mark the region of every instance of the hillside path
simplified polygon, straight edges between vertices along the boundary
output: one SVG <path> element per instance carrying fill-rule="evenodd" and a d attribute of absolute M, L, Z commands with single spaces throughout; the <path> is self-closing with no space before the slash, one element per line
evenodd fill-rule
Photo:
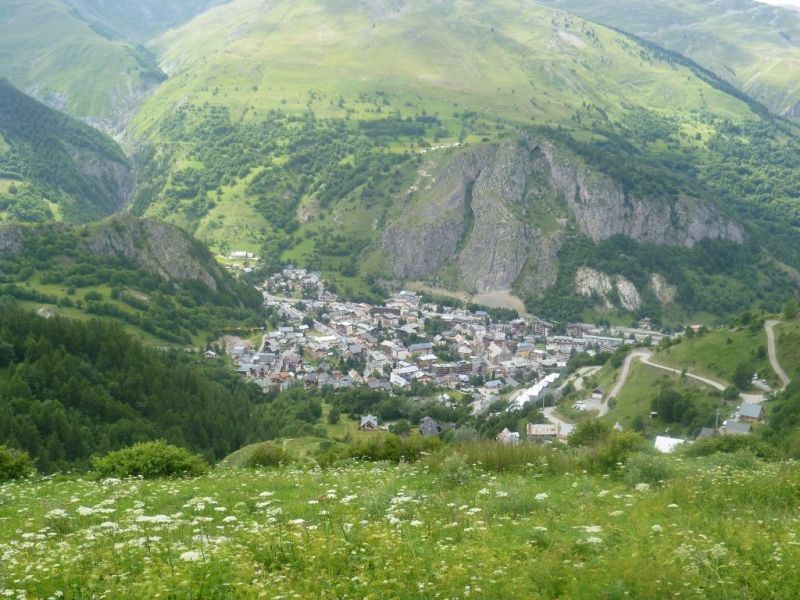
<path fill-rule="evenodd" d="M 786 388 L 790 383 L 790 379 L 787 374 L 778 361 L 775 338 L 774 327 L 780 322 L 776 320 L 767 320 L 765 323 L 765 330 L 767 335 L 769 360 L 773 370 L 778 376 L 782 385 L 782 389 Z"/>

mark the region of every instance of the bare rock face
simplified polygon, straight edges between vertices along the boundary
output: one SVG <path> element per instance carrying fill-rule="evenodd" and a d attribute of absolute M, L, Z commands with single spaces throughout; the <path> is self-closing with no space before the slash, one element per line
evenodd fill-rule
<path fill-rule="evenodd" d="M 705 239 L 726 240 L 740 243 L 745 239 L 742 227 L 726 218 L 713 204 L 690 198 L 669 201 L 639 199 L 626 194 L 620 184 L 592 169 L 548 140 L 527 138 L 456 151 L 438 163 L 430 163 L 420 169 L 419 179 L 399 205 L 380 242 L 389 259 L 392 272 L 398 278 L 426 278 L 447 262 L 459 266 L 464 289 L 478 293 L 507 290 L 516 285 L 529 292 L 553 286 L 558 274 L 558 254 L 565 231 L 574 226 L 595 242 L 624 234 L 638 242 L 689 247 Z M 610 282 L 626 310 L 634 310 L 642 304 L 637 290 L 626 280 Z"/>
<path fill-rule="evenodd" d="M 631 312 L 639 309 L 642 303 L 638 290 L 630 280 L 620 275 L 612 276 L 593 269 L 583 267 L 578 270 L 575 281 L 577 293 L 588 298 L 595 297 L 600 300 L 604 308 L 610 310 L 614 308 L 616 304 L 611 300 L 614 292 L 621 308 Z"/>
<path fill-rule="evenodd" d="M 666 305 L 670 304 L 674 301 L 677 294 L 677 288 L 669 284 L 663 276 L 655 273 L 651 275 L 650 286 L 655 295 L 662 304 L 662 305 Z"/>
<path fill-rule="evenodd" d="M 93 231 L 86 243 L 87 248 L 90 252 L 106 256 L 119 256 L 135 262 L 145 269 L 170 280 L 199 280 L 212 290 L 217 292 L 217 280 L 221 275 L 220 268 L 207 256 L 202 256 L 200 247 L 183 231 L 169 224 L 149 219 L 137 219 L 130 217 L 115 217 L 100 224 Z"/>
<path fill-rule="evenodd" d="M 19 225 L 7 223 L 0 225 L 0 252 L 2 253 L 15 254 L 23 248 L 23 240 Z"/>

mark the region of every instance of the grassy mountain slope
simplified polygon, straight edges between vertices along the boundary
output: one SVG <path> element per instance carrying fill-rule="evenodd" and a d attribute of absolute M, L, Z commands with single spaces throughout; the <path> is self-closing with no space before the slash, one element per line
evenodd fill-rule
<path fill-rule="evenodd" d="M 264 5 L 256 0 L 239 0 L 211 10 L 153 43 L 163 67 L 172 77 L 136 116 L 135 127 L 145 132 L 179 103 L 220 105 L 230 108 L 236 117 L 249 110 L 252 118 L 273 107 L 300 113 L 310 108 L 319 116 L 371 118 L 396 111 L 412 115 L 424 109 L 458 125 L 452 113 L 466 110 L 518 122 L 568 122 L 576 106 L 592 101 L 616 113 L 627 102 L 673 113 L 679 105 L 683 112 L 711 108 L 718 114 L 737 118 L 746 111 L 739 102 L 695 81 L 686 82 L 686 71 L 654 60 L 625 37 L 577 18 L 515 0 L 484 3 L 462 0 L 437 3 L 414 1 L 387 3 L 376 0 L 364 2 L 279 1 Z M 375 94 L 384 90 L 389 98 Z"/>
<path fill-rule="evenodd" d="M 228 0 L 174 0 L 167 2 L 160 0 L 141 0 L 135 3 L 131 3 L 124 0 L 65 0 L 66 4 L 73 8 L 81 18 L 90 23 L 95 30 L 105 36 L 142 43 L 169 29 L 179 26 L 214 5 L 222 4 Z"/>
<path fill-rule="evenodd" d="M 47 103 L 111 132 L 119 131 L 140 97 L 163 77 L 149 54 L 141 48 L 100 35 L 59 0 L 5 0 L 0 7 L 0 77 L 6 77 L 21 89 Z"/>
<path fill-rule="evenodd" d="M 259 249 L 271 268 L 289 260 L 335 275 L 338 289 L 362 297 L 382 279 L 422 277 L 445 287 L 515 290 L 528 298 L 531 310 L 576 319 L 589 302 L 574 303 L 576 267 L 588 256 L 605 256 L 613 271 L 646 285 L 652 275 L 671 271 L 670 286 L 687 280 L 678 302 L 688 313 L 737 311 L 767 297 L 774 310 L 791 290 L 791 278 L 771 256 L 800 269 L 797 236 L 798 137 L 788 125 L 772 121 L 765 108 L 687 59 L 570 15 L 516 0 L 425 2 L 261 2 L 239 0 L 213 9 L 153 43 L 169 78 L 138 112 L 132 127 L 142 146 L 138 161 L 145 182 L 134 201 L 135 212 L 179 223 L 216 248 Z M 639 262 L 613 257 L 615 232 L 660 245 L 625 247 Z M 719 259 L 731 253 L 723 246 L 685 248 L 705 239 L 741 242 L 733 264 Z M 568 192 L 571 173 L 579 173 L 592 217 Z M 533 160 L 538 147 L 548 147 L 546 164 Z M 650 314 L 669 311 L 655 302 L 643 302 Z M 591 224 L 597 219 L 613 221 L 601 232 Z M 610 210 L 590 208 L 604 197 Z M 496 256 L 502 262 L 481 265 L 482 258 Z M 498 254 L 490 246 L 502 239 L 505 246 Z M 672 231 L 656 240 L 646 232 Z M 497 282 L 485 274 L 504 273 Z"/>
<path fill-rule="evenodd" d="M 132 189 L 133 179 L 129 162 L 118 145 L 106 135 L 75 119 L 50 108 L 17 90 L 6 79 L 0 79 L 0 163 L 0 200 L 11 218 L 23 221 L 33 221 L 56 217 L 75 222 L 101 217 L 116 211 L 124 206 Z"/>
<path fill-rule="evenodd" d="M 542 3 L 633 33 L 689 57 L 760 101 L 777 114 L 800 115 L 800 14 L 796 10 L 762 4 L 751 0 L 728 0 L 713 2 L 697 0 L 640 2 L 636 0 L 609 1 L 577 0 L 542 0 Z"/>
<path fill-rule="evenodd" d="M 0 270 L 2 274 L 0 292 L 16 298 L 27 306 L 84 318 L 88 315 L 117 320 L 134 332 L 160 344 L 167 342 L 180 345 L 204 345 L 223 330 L 260 325 L 261 296 L 250 286 L 236 281 L 218 265 L 205 247 L 182 231 L 170 225 L 127 217 L 115 217 L 99 223 L 81 227 L 58 224 L 26 225 L 7 224 L 0 228 Z"/>

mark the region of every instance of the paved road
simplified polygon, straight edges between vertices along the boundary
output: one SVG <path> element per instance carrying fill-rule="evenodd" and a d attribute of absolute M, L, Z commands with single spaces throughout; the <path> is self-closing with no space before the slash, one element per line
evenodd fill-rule
<path fill-rule="evenodd" d="M 785 371 L 780 364 L 778 360 L 775 340 L 774 327 L 780 322 L 776 320 L 769 320 L 765 322 L 765 327 L 768 343 L 768 354 L 770 363 L 773 369 L 780 379 L 783 390 L 790 383 L 790 379 Z"/>
<path fill-rule="evenodd" d="M 543 411 L 544 416 L 549 422 L 558 426 L 560 432 L 564 435 L 569 435 L 572 431 L 574 429 L 574 425 L 560 419 L 554 415 L 555 407 L 546 407 Z"/>

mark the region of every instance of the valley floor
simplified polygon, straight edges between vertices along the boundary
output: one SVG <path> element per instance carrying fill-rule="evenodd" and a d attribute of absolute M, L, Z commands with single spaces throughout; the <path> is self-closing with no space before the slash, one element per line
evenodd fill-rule
<path fill-rule="evenodd" d="M 628 598 L 800 598 L 800 551 L 798 506 L 800 502 L 800 467 L 794 463 L 765 463 L 741 454 L 705 459 L 655 458 L 668 473 L 665 484 L 647 483 L 648 469 L 630 470 L 627 478 L 594 476 L 578 471 L 558 474 L 541 461 L 511 472 L 490 472 L 456 457 L 410 464 L 358 464 L 327 470 L 291 468 L 264 471 L 218 468 L 206 477 L 190 480 L 108 480 L 100 482 L 76 477 L 46 478 L 0 486 L 0 597 L 22 598 Z"/>

